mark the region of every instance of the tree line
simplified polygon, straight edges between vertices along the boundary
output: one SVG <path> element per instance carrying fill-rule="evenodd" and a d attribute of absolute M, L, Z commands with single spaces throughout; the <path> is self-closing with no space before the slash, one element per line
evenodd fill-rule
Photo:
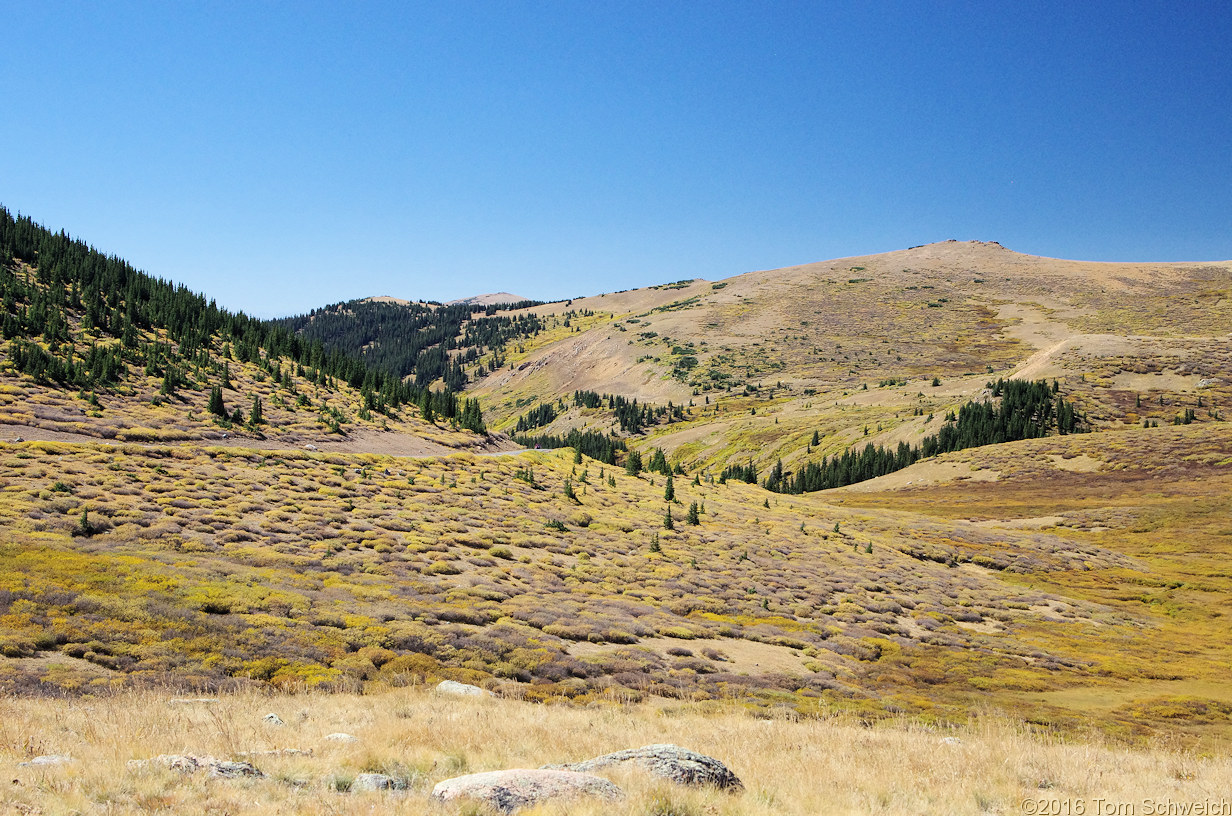
<path fill-rule="evenodd" d="M 433 391 L 310 338 L 302 338 L 286 327 L 227 310 L 181 285 L 142 273 L 120 258 L 103 253 L 63 231 L 55 232 L 0 206 L 0 329 L 9 342 L 9 356 L 18 370 L 44 382 L 90 389 L 111 387 L 128 376 L 134 366 L 162 375 L 173 390 L 190 370 L 200 377 L 220 376 L 222 365 L 212 351 L 245 362 L 259 362 L 268 372 L 281 371 L 284 362 L 310 381 L 328 386 L 340 381 L 362 392 L 368 408 L 388 412 L 404 405 L 428 406 L 434 416 L 455 421 L 477 433 L 485 430 L 477 402 L 460 400 L 452 390 Z M 96 338 L 84 349 L 78 349 L 70 330 L 74 320 Z M 163 329 L 172 343 L 152 344 L 145 339 L 145 331 Z"/>
<path fill-rule="evenodd" d="M 1052 433 L 1069 434 L 1086 430 L 1084 420 L 1071 404 L 1058 395 L 1058 383 L 997 380 L 986 385 L 998 402 L 969 402 L 955 415 L 951 413 L 938 433 L 925 438 L 915 448 L 902 441 L 893 449 L 869 444 L 858 450 L 852 449 L 834 457 L 826 457 L 820 462 L 811 462 L 794 472 L 785 470 L 780 459 L 767 475 L 763 485 L 769 490 L 782 493 L 800 493 L 835 488 L 882 476 L 938 454 L 986 445 L 1046 436 Z M 754 483 L 757 476 L 751 461 L 747 466 L 733 465 L 723 471 L 722 481 L 731 478 Z"/>
<path fill-rule="evenodd" d="M 418 386 L 426 386 L 440 379 L 449 390 L 460 391 L 470 382 L 465 367 L 488 355 L 476 370 L 479 377 L 504 364 L 504 347 L 512 341 L 536 336 L 543 328 L 542 320 L 534 313 L 497 316 L 497 312 L 541 305 L 537 300 L 484 306 L 484 317 L 472 318 L 477 307 L 467 304 L 444 305 L 424 302 L 403 304 L 366 300 L 353 300 L 315 309 L 307 314 L 279 319 L 274 323 L 300 336 L 357 357 L 370 366 L 389 372 L 401 378 L 411 377 Z"/>

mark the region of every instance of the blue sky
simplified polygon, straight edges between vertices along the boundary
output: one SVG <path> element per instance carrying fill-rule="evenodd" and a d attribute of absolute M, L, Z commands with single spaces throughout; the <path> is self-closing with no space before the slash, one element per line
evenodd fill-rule
<path fill-rule="evenodd" d="M 897 249 L 947 238 L 995 240 L 1018 252 L 1093 260 L 1227 260 L 1232 251 L 1232 5 L 1214 2 L 762 2 L 98 3 L 3 1 L 4 126 L 0 130 L 0 203 L 215 298 L 222 305 L 268 318 L 374 293 L 441 300 L 498 290 L 551 299 Z"/>

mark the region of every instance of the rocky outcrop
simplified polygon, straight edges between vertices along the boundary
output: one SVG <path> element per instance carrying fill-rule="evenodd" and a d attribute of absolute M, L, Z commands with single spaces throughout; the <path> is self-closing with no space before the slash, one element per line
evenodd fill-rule
<path fill-rule="evenodd" d="M 543 766 L 549 769 L 558 769 L 585 772 L 592 772 L 616 766 L 635 766 L 675 783 L 690 786 L 711 786 L 735 791 L 743 788 L 742 781 L 719 760 L 672 744 L 653 744 L 638 748 L 615 752 L 577 763 Z"/>
<path fill-rule="evenodd" d="M 246 777 L 263 777 L 263 773 L 250 763 L 222 760 L 209 756 L 181 755 L 160 755 L 146 760 L 133 760 L 128 763 L 129 768 L 137 769 L 153 767 L 162 767 L 186 773 L 193 773 L 205 770 L 212 776 L 231 778 Z"/>
<path fill-rule="evenodd" d="M 624 797 L 621 789 L 611 782 L 598 776 L 566 770 L 538 769 L 511 769 L 466 775 L 442 781 L 435 786 L 432 796 L 436 800 L 446 802 L 464 798 L 474 799 L 487 804 L 503 813 L 510 813 L 519 808 L 553 799 L 593 796 L 611 801 Z"/>

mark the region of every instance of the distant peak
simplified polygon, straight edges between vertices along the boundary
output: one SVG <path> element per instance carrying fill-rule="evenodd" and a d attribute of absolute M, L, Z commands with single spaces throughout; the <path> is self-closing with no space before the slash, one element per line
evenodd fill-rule
<path fill-rule="evenodd" d="M 974 247 L 985 247 L 1001 249 L 1007 249 L 997 241 L 983 241 L 975 240 L 961 241 L 952 238 L 944 241 L 936 242 L 909 247 L 908 249 L 912 250 L 933 247 L 943 247 L 949 245 L 964 245 Z"/>
<path fill-rule="evenodd" d="M 517 303 L 528 300 L 528 298 L 510 293 L 506 292 L 498 292 L 457 299 L 448 302 L 444 305 L 469 305 L 482 306 Z"/>
<path fill-rule="evenodd" d="M 361 302 L 385 303 L 389 303 L 406 306 L 410 305 L 411 301 L 390 296 L 372 296 L 361 300 Z"/>

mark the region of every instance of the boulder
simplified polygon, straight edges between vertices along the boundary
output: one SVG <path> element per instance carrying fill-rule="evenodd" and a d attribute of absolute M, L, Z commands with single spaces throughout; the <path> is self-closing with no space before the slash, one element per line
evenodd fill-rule
<path fill-rule="evenodd" d="M 598 776 L 566 770 L 538 769 L 512 769 L 466 775 L 442 781 L 433 788 L 432 797 L 439 801 L 447 802 L 462 798 L 476 799 L 489 805 L 503 813 L 510 813 L 519 808 L 548 800 L 584 796 L 593 796 L 612 801 L 624 797 L 621 789 L 611 782 Z"/>
<path fill-rule="evenodd" d="M 349 734 L 341 732 L 337 732 L 326 735 L 323 739 L 327 741 L 347 743 L 355 743 L 360 742 L 358 738 Z"/>
<path fill-rule="evenodd" d="M 491 692 L 474 685 L 462 683 L 450 680 L 445 680 L 438 684 L 435 691 L 440 694 L 467 696 L 485 696 L 490 697 L 494 696 Z"/>
<path fill-rule="evenodd" d="M 384 790 L 404 790 L 408 787 L 406 782 L 384 774 L 376 773 L 360 773 L 353 779 L 348 789 L 351 792 L 364 792 Z"/>
<path fill-rule="evenodd" d="M 72 757 L 65 755 L 43 755 L 35 757 L 28 761 L 18 763 L 18 767 L 40 766 L 57 765 L 70 763 L 74 761 Z"/>
<path fill-rule="evenodd" d="M 638 748 L 615 752 L 577 763 L 543 766 L 549 769 L 569 770 L 589 773 L 609 767 L 632 765 L 677 784 L 692 786 L 712 786 L 722 789 L 739 790 L 743 788 L 742 782 L 720 760 L 671 744 L 653 744 Z"/>

